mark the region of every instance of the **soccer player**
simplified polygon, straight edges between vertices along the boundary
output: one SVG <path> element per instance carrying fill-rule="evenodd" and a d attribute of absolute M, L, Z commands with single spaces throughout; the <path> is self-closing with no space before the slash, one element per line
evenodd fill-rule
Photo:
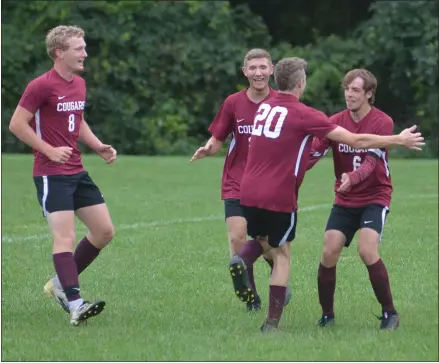
<path fill-rule="evenodd" d="M 342 127 L 335 125 L 321 112 L 303 104 L 298 100 L 306 88 L 306 61 L 299 58 L 286 58 L 276 64 L 274 72 L 275 81 L 279 89 L 278 93 L 261 104 L 254 119 L 253 129 L 250 143 L 247 163 L 241 183 L 240 201 L 243 208 L 250 237 L 260 240 L 259 250 L 243 255 L 248 251 L 244 251 L 239 255 L 245 260 L 264 253 L 273 254 L 274 266 L 270 282 L 269 307 L 266 319 L 261 328 L 263 332 L 276 331 L 281 317 L 290 270 L 290 243 L 295 237 L 297 222 L 297 200 L 299 187 L 303 180 L 309 158 L 312 141 L 311 136 L 323 137 L 340 142 L 355 148 L 380 148 L 392 145 L 400 145 L 417 150 L 424 144 L 420 133 L 414 133 L 415 127 L 402 131 L 399 135 L 383 136 L 368 134 L 352 133 Z M 244 286 L 243 275 L 236 275 L 235 280 Z M 257 237 L 262 235 L 267 239 L 261 239 Z"/>
<path fill-rule="evenodd" d="M 259 243 L 253 239 L 246 242 L 247 234 L 247 227 L 239 199 L 240 185 L 247 158 L 249 141 L 253 125 L 254 116 L 260 104 L 276 92 L 269 87 L 269 80 L 273 72 L 273 67 L 270 53 L 265 50 L 256 48 L 249 51 L 245 54 L 242 71 L 249 81 L 249 88 L 230 95 L 227 97 L 209 128 L 211 135 L 205 146 L 199 148 L 194 154 L 191 161 L 214 155 L 219 151 L 230 134 L 232 138 L 225 160 L 222 179 L 221 197 L 224 201 L 225 211 L 225 220 L 227 225 L 229 242 L 232 256 L 230 267 L 232 274 L 244 273 L 247 289 L 242 293 L 238 293 L 238 298 L 247 303 L 247 311 L 260 310 L 261 302 L 256 290 L 253 272 L 253 264 L 246 266 L 247 261 L 236 256 L 243 250 L 252 249 L 252 245 Z M 265 259 L 272 269 L 272 260 Z M 288 303 L 290 296 L 289 294 L 285 302 Z M 238 292 L 242 289 L 234 289 Z"/>
<path fill-rule="evenodd" d="M 109 145 L 103 144 L 93 133 L 84 118 L 84 110 L 86 102 L 86 85 L 84 79 L 76 74 L 83 71 L 85 60 L 87 56 L 83 30 L 75 26 L 58 26 L 48 32 L 46 39 L 47 54 L 53 59 L 53 68 L 30 82 L 26 88 L 11 119 L 9 129 L 23 142 L 32 147 L 34 154 L 33 177 L 37 192 L 37 197 L 52 233 L 53 243 L 52 253 L 56 276 L 47 283 L 44 288 L 46 294 L 53 296 L 70 315 L 70 324 L 76 326 L 91 317 L 99 314 L 104 309 L 105 301 L 88 302 L 81 298 L 78 275 L 90 265 L 100 252 L 113 238 L 114 228 L 102 194 L 82 165 L 81 155 L 77 144 L 78 140 L 92 149 L 108 163 L 116 161 L 116 151 Z M 75 215 L 88 227 L 88 234 L 80 241 L 73 255 L 75 240 Z"/>
<path fill-rule="evenodd" d="M 349 247 L 355 234 L 358 230 L 358 251 L 368 271 L 370 280 L 376 297 L 382 308 L 380 329 L 396 329 L 399 324 L 399 318 L 393 302 L 387 269 L 379 255 L 378 248 L 381 238 L 386 217 L 389 212 L 392 192 L 392 185 L 388 162 L 388 152 L 386 148 L 353 148 L 342 142 L 316 138 L 313 143 L 309 168 L 313 166 L 328 149 L 332 149 L 335 177 L 335 200 L 326 227 L 323 251 L 318 271 L 318 285 L 319 299 L 323 313 L 318 325 L 322 327 L 332 326 L 334 322 L 334 297 L 336 282 L 336 266 L 343 247 Z M 394 126 L 393 120 L 383 112 L 373 106 L 375 93 L 377 88 L 377 81 L 372 73 L 364 69 L 354 69 L 346 74 L 343 81 L 347 109 L 334 115 L 330 119 L 332 123 L 341 126 L 354 133 L 370 133 L 378 135 L 392 135 Z"/>

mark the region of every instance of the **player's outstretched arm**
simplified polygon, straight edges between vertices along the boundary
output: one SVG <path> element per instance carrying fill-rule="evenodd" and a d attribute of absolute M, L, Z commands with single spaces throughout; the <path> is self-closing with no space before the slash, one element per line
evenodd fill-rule
<path fill-rule="evenodd" d="M 69 158 L 72 152 L 72 148 L 67 146 L 58 147 L 54 147 L 42 140 L 36 133 L 29 124 L 32 119 L 33 119 L 34 115 L 23 107 L 18 105 L 10 121 L 9 130 L 20 140 L 35 150 L 47 156 L 52 161 L 60 163 L 65 163 Z"/>
<path fill-rule="evenodd" d="M 92 131 L 87 123 L 83 117 L 80 128 L 78 139 L 87 146 L 94 151 L 104 159 L 107 163 L 111 163 L 115 161 L 117 157 L 117 153 L 115 149 L 111 145 L 103 144 L 96 136 Z"/>
<path fill-rule="evenodd" d="M 223 144 L 223 142 L 219 140 L 212 136 L 207 142 L 206 145 L 196 150 L 190 161 L 191 162 L 195 161 L 196 160 L 201 159 L 207 156 L 211 156 L 216 154 L 221 148 Z"/>
<path fill-rule="evenodd" d="M 306 170 L 308 170 L 312 168 L 318 161 L 326 155 L 329 150 L 330 144 L 330 140 L 326 138 L 321 138 L 315 137 L 313 140 L 312 146 L 311 148 L 310 155 Z"/>
<path fill-rule="evenodd" d="M 421 133 L 416 131 L 417 126 L 413 126 L 402 131 L 400 134 L 396 135 L 385 136 L 369 134 L 356 134 L 352 133 L 340 126 L 337 126 L 333 131 L 329 132 L 326 136 L 328 139 L 344 143 L 354 148 L 383 148 L 391 146 L 402 146 L 412 150 L 422 151 L 421 146 L 425 145 L 424 140 Z"/>

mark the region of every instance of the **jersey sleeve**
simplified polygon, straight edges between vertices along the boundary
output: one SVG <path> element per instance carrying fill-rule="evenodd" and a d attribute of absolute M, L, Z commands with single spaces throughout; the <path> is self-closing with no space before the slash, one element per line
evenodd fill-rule
<path fill-rule="evenodd" d="M 234 122 L 234 106 L 230 98 L 227 98 L 222 105 L 217 114 L 215 118 L 209 127 L 209 131 L 211 135 L 220 141 L 225 141 L 228 136 L 230 135 L 233 130 Z"/>
<path fill-rule="evenodd" d="M 46 88 L 41 80 L 42 79 L 35 79 L 28 84 L 18 104 L 20 106 L 24 108 L 31 113 L 35 114 L 38 109 L 42 106 L 45 101 L 46 95 Z"/>
<path fill-rule="evenodd" d="M 300 124 L 302 129 L 305 133 L 313 135 L 319 138 L 323 138 L 337 127 L 337 125 L 333 124 L 329 119 L 324 113 L 314 109 L 309 108 L 307 111 L 302 114 L 302 121 Z"/>
<path fill-rule="evenodd" d="M 376 125 L 377 125 L 372 131 L 373 134 L 384 136 L 393 135 L 394 128 L 394 124 L 393 120 L 389 117 L 388 116 L 386 117 L 382 117 L 377 120 Z M 373 156 L 377 158 L 381 158 L 387 150 L 384 148 L 378 149 L 380 148 L 370 148 L 372 149 L 368 149 L 368 154 Z"/>
<path fill-rule="evenodd" d="M 331 145 L 331 141 L 328 138 L 324 137 L 314 137 L 311 149 L 311 156 L 320 157 L 327 153 L 328 150 Z"/>
<path fill-rule="evenodd" d="M 365 157 L 360 166 L 356 170 L 347 173 L 350 178 L 351 183 L 351 187 L 360 183 L 371 175 L 375 169 L 377 161 L 377 157 L 372 156 L 368 153 Z"/>
<path fill-rule="evenodd" d="M 320 138 L 318 137 L 314 137 L 313 142 L 311 148 L 309 159 L 307 166 L 307 170 L 311 169 L 321 158 L 325 156 L 328 151 L 330 146 L 331 146 L 331 141 L 328 139 L 324 137 Z"/>

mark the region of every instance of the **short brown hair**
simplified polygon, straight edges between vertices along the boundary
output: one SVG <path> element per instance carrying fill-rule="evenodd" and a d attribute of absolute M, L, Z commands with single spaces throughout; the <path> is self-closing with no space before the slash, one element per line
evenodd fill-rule
<path fill-rule="evenodd" d="M 249 50 L 244 57 L 243 66 L 246 67 L 249 60 L 261 58 L 267 58 L 270 62 L 271 63 L 272 61 L 271 56 L 269 52 L 263 49 L 257 48 L 256 48 Z"/>
<path fill-rule="evenodd" d="M 56 53 L 56 49 L 68 50 L 67 40 L 71 38 L 76 37 L 84 37 L 85 33 L 83 29 L 77 26 L 69 26 L 61 25 L 54 28 L 49 31 L 46 37 L 46 49 L 49 56 L 54 60 Z"/>
<path fill-rule="evenodd" d="M 366 93 L 370 91 L 372 92 L 372 96 L 368 99 L 370 105 L 374 103 L 376 88 L 377 90 L 377 80 L 375 76 L 369 71 L 365 69 L 353 69 L 345 75 L 342 83 L 342 87 L 345 88 L 351 83 L 358 77 L 363 80 L 363 88 Z"/>
<path fill-rule="evenodd" d="M 296 57 L 290 58 L 285 58 L 281 60 L 276 64 L 274 72 L 274 78 L 277 85 L 280 91 L 290 91 L 297 87 L 299 81 L 305 77 L 305 71 L 307 66 L 307 62 L 303 59 Z"/>

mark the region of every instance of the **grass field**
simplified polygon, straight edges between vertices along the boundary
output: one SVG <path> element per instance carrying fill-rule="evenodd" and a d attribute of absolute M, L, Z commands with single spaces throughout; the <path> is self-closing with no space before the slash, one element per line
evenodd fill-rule
<path fill-rule="evenodd" d="M 121 157 L 115 165 L 109 166 L 96 157 L 87 156 L 84 164 L 106 197 L 116 228 L 116 237 L 110 246 L 81 276 L 82 295 L 88 299 L 101 298 L 108 302 L 104 313 L 78 329 L 70 327 L 65 313 L 42 293 L 43 284 L 53 275 L 50 238 L 37 201 L 31 175 L 32 159 L 28 156 L 5 155 L 2 161 L 2 360 L 61 361 L 153 361 L 210 361 L 268 361 L 438 361 L 438 165 L 436 160 L 390 160 L 394 186 L 394 199 L 384 233 L 381 253 L 390 275 L 394 298 L 401 320 L 400 330 L 391 333 L 378 331 L 379 321 L 372 315 L 381 313 L 368 279 L 367 271 L 358 256 L 355 243 L 344 251 L 338 267 L 336 302 L 337 325 L 330 331 L 319 331 L 315 325 L 320 315 L 317 293 L 316 274 L 320 256 L 323 231 L 333 198 L 332 188 L 333 174 L 330 160 L 323 160 L 306 176 L 301 192 L 297 238 L 292 248 L 291 284 L 294 298 L 284 312 L 281 333 L 265 336 L 258 331 L 266 313 L 269 271 L 264 261 L 258 261 L 255 266 L 256 282 L 264 304 L 261 312 L 248 314 L 244 306 L 234 295 L 227 269 L 229 252 L 219 191 L 223 159 L 213 158 L 190 165 L 187 158 Z M 78 224 L 78 240 L 83 237 L 85 229 Z"/>

